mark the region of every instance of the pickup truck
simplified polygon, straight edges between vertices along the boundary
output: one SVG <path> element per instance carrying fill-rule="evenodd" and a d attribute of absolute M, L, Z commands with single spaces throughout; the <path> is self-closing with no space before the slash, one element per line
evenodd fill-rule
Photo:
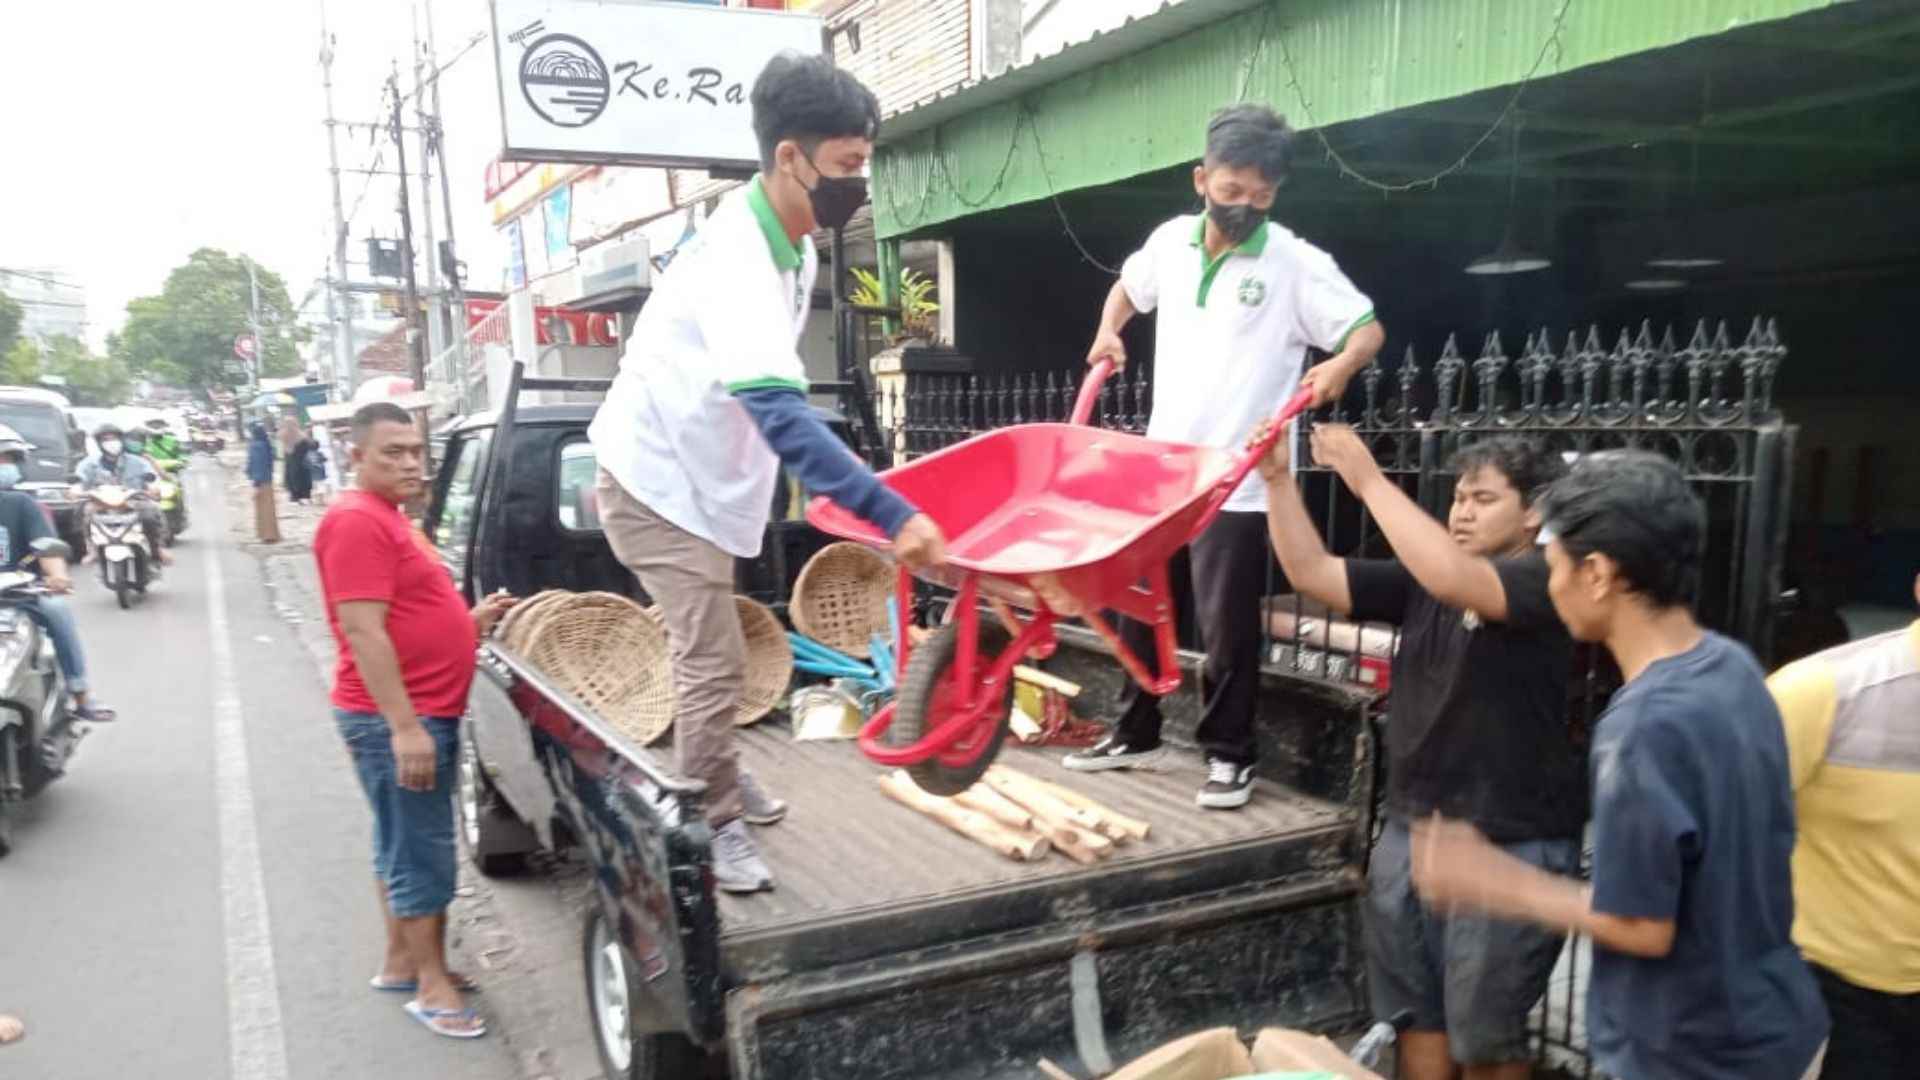
<path fill-rule="evenodd" d="M 886 799 L 853 742 L 796 741 L 780 714 L 737 732 L 743 762 L 793 809 L 783 823 L 756 832 L 778 887 L 739 897 L 715 891 L 701 784 L 677 774 L 669 745 L 638 746 L 500 643 L 483 643 L 465 731 L 457 803 L 470 860 L 484 875 L 516 871 L 536 849 L 574 850 L 592 866 L 595 894 L 582 931 L 581 978 L 606 1076 L 650 1080 L 716 1075 L 748 1080 L 1033 1077 L 1040 1057 L 1089 1076 L 1199 1027 L 1280 1025 L 1337 1034 L 1366 1027 L 1361 902 L 1373 783 L 1369 713 L 1376 695 L 1363 688 L 1268 671 L 1263 680 L 1262 764 L 1256 799 L 1239 813 L 1196 809 L 1197 753 L 1159 772 L 1068 774 L 1057 750 L 1005 749 L 1002 760 L 1150 822 L 1150 836 L 1091 866 L 1055 856 L 1022 864 L 976 845 Z M 524 597 L 542 589 L 611 590 L 646 600 L 608 548 L 594 512 L 594 451 L 585 438 L 595 380 L 523 378 L 516 369 L 499 410 L 452 425 L 424 526 L 469 599 L 502 587 Z M 741 563 L 742 590 L 778 602 L 819 537 L 794 513 L 770 525 L 767 555 Z M 1091 712 L 1111 702 L 1125 676 L 1092 635 L 1067 628 L 1047 669 L 1082 686 Z M 1185 687 L 1165 702 L 1170 736 L 1189 745 L 1200 708 L 1192 656 Z M 520 404 L 527 390 L 572 391 L 573 404 Z"/>

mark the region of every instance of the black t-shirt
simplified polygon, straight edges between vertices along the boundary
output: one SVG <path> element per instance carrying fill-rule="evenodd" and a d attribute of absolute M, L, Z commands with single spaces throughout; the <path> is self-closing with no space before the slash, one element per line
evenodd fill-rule
<path fill-rule="evenodd" d="M 1744 647 L 1710 632 L 1691 651 L 1655 662 L 1616 694 L 1596 727 L 1592 766 L 1594 798 L 1593 910 L 1609 915 L 1674 921 L 1676 938 L 1664 957 L 1644 959 L 1594 947 L 1588 1017 L 1596 1059 L 1609 1075 L 1694 1080 L 1792 1080 L 1801 1076 L 1829 1028 L 1818 987 L 1790 937 L 1794 916 L 1790 861 L 1795 841 L 1795 814 L 1783 725 L 1758 663 Z"/>
<path fill-rule="evenodd" d="M 1399 623 L 1402 633 L 1393 663 L 1387 730 L 1388 812 L 1403 821 L 1438 813 L 1471 822 L 1495 842 L 1578 837 L 1587 815 L 1585 751 L 1575 745 L 1569 726 L 1569 688 L 1573 651 L 1571 638 L 1553 608 L 1547 590 L 1548 566 L 1539 553 L 1493 561 L 1506 593 L 1508 618 L 1498 623 L 1438 602 L 1397 560 L 1347 560 L 1347 573 L 1354 618 Z"/>
<path fill-rule="evenodd" d="M 30 545 L 36 540 L 53 536 L 54 532 L 43 508 L 32 496 L 22 492 L 8 490 L 0 492 L 0 571 L 17 569 L 20 559 L 31 551 Z"/>

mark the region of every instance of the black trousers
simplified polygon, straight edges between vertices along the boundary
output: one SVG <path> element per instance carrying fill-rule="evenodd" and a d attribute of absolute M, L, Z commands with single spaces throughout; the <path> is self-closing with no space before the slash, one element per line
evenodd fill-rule
<path fill-rule="evenodd" d="M 1266 513 L 1225 511 L 1187 549 L 1197 627 L 1206 653 L 1202 684 L 1204 710 L 1196 737 L 1207 754 L 1251 766 L 1257 757 L 1254 723 L 1264 639 L 1261 608 L 1268 583 L 1270 555 Z M 1129 746 L 1142 750 L 1160 744 L 1162 722 L 1160 700 L 1129 678 L 1121 695 L 1117 731 Z M 1158 667 L 1153 627 L 1121 616 L 1119 635 L 1151 671 Z"/>
<path fill-rule="evenodd" d="M 1822 1072 L 1823 1080 L 1893 1080 L 1915 1076 L 1916 1061 L 1920 1061 L 1920 994 L 1892 994 L 1859 986 L 1824 968 L 1810 963 L 1830 1013 L 1832 1026 Z"/>

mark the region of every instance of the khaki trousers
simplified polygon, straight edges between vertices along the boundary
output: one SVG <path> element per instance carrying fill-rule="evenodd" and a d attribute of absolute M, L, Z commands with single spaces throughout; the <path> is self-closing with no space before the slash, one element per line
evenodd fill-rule
<path fill-rule="evenodd" d="M 254 511 L 257 539 L 264 543 L 279 543 L 282 538 L 278 527 L 274 488 L 271 484 L 253 486 Z"/>
<path fill-rule="evenodd" d="M 734 603 L 734 558 L 713 543 L 677 527 L 635 498 L 603 469 L 596 479 L 599 517 L 614 555 L 638 577 L 643 589 L 661 611 L 668 636 L 675 694 L 674 737 L 679 772 L 707 784 L 706 817 L 717 827 L 742 814 L 738 758 L 732 723 L 744 685 L 747 660 L 746 645 Z"/>

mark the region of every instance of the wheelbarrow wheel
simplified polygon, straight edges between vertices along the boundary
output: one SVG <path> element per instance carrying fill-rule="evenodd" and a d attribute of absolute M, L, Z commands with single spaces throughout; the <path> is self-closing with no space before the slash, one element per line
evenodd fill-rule
<path fill-rule="evenodd" d="M 898 692 L 895 718 L 888 732 L 888 745 L 904 747 L 915 743 L 942 721 L 955 692 L 953 668 L 958 642 L 959 624 L 949 622 L 913 651 Z M 983 723 L 991 721 L 990 731 L 977 731 L 948 750 L 906 770 L 917 785 L 930 794 L 945 796 L 958 794 L 976 783 L 995 759 L 1008 730 L 1013 680 L 1009 678 L 998 687 L 976 691 L 998 695 L 989 705 Z M 1012 643 L 1011 635 L 999 622 L 984 621 L 979 624 L 976 667 L 986 666 Z"/>

